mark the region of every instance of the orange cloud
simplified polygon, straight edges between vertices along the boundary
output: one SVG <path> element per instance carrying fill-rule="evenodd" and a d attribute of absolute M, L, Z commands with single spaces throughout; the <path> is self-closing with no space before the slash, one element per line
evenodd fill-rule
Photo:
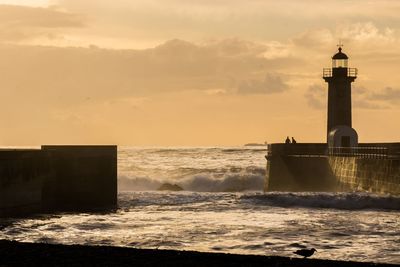
<path fill-rule="evenodd" d="M 59 29 L 74 28 L 80 28 L 85 26 L 84 20 L 81 16 L 60 11 L 50 8 L 4 5 L 0 5 L 0 41 L 21 41 L 33 38 L 44 37 L 51 39 L 56 38 L 62 35 L 62 31 Z"/>

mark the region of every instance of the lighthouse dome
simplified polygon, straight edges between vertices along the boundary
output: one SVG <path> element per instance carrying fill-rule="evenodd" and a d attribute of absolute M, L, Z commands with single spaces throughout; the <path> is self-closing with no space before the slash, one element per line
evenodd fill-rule
<path fill-rule="evenodd" d="M 338 52 L 332 58 L 332 68 L 348 68 L 348 57 L 344 52 L 343 54 L 342 49 L 343 48 L 339 47 Z"/>
<path fill-rule="evenodd" d="M 349 59 L 348 58 L 348 56 L 344 53 L 342 52 L 342 48 L 339 47 L 339 52 L 335 54 L 332 58 L 332 59 L 337 60 Z"/>

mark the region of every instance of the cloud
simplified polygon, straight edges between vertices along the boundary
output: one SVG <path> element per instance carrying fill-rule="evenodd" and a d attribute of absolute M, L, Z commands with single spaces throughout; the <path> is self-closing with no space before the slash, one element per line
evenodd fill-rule
<path fill-rule="evenodd" d="M 214 131 L 226 144 L 227 120 L 231 123 L 228 129 L 233 129 L 239 125 L 231 118 L 238 118 L 249 125 L 260 125 L 244 118 L 244 111 L 254 114 L 262 114 L 275 111 L 278 104 L 279 92 L 289 89 L 286 80 L 287 74 L 282 70 L 288 65 L 292 65 L 290 57 L 285 59 L 265 58 L 263 54 L 269 50 L 268 46 L 235 38 L 197 43 L 177 39 L 171 40 L 153 48 L 137 50 L 129 50 L 103 49 L 95 46 L 87 47 L 59 47 L 0 44 L 0 68 L 2 72 L 0 79 L 3 114 L 0 118 L 12 131 L 3 132 L 0 138 L 6 143 L 18 143 L 27 131 L 31 133 L 30 138 L 23 139 L 25 143 L 52 142 L 109 142 L 123 139 L 125 143 L 132 142 L 146 144 L 164 143 L 189 144 L 198 140 L 205 140 L 204 132 L 214 136 Z M 246 91 L 238 93 L 238 86 L 247 82 Z M 266 96 L 272 102 L 266 107 L 262 104 Z M 242 94 L 249 94 L 245 99 Z"/>
<path fill-rule="evenodd" d="M 375 103 L 375 102 L 364 99 L 355 99 L 353 102 L 353 106 L 354 108 L 363 109 L 385 109 L 389 107 L 384 105 L 383 105 L 380 103 Z"/>
<path fill-rule="evenodd" d="M 390 94 L 393 92 L 388 92 L 388 91 L 381 93 L 378 94 L 371 90 L 363 86 L 354 86 L 353 89 L 353 104 L 354 108 L 365 109 L 387 109 L 392 108 L 392 106 L 389 100 L 392 100 L 393 95 Z M 400 93 L 398 99 L 400 100 Z"/>
<path fill-rule="evenodd" d="M 6 41 L 10 42 L 21 41 L 34 38 L 43 37 L 51 39 L 60 38 L 61 34 L 60 29 L 75 28 L 80 28 L 86 26 L 83 17 L 75 14 L 68 13 L 51 8 L 32 7 L 7 5 L 0 5 L 0 41 Z"/>
<path fill-rule="evenodd" d="M 376 99 L 371 99 L 372 91 L 363 86 L 353 86 L 352 90 L 353 96 L 353 106 L 354 108 L 363 109 L 384 109 L 389 108 L 387 104 L 381 102 L 377 102 Z"/>
<path fill-rule="evenodd" d="M 391 87 L 387 87 L 382 90 L 382 91 L 378 93 L 374 93 L 369 96 L 369 99 L 375 101 L 383 101 L 388 102 L 394 104 L 400 103 L 400 89 L 395 89 Z"/>
<path fill-rule="evenodd" d="M 331 30 L 330 30 L 326 28 L 318 28 L 316 29 L 310 29 L 292 38 L 292 42 L 293 42 L 295 46 L 306 47 L 312 49 L 320 49 L 328 46 L 335 42 L 337 40 Z"/>
<path fill-rule="evenodd" d="M 374 93 L 366 88 L 362 86 L 353 86 L 352 91 L 352 104 L 353 108 L 360 109 L 386 109 L 390 107 L 388 100 L 393 102 L 400 101 L 400 90 L 395 90 L 388 88 L 382 93 L 378 94 Z M 310 86 L 304 95 L 306 99 L 309 106 L 315 109 L 327 109 L 327 89 L 322 86 L 314 84 Z"/>
<path fill-rule="evenodd" d="M 147 42 L 152 45 L 173 38 L 177 38 L 196 41 L 211 38 L 228 38 L 233 36 L 248 40 L 263 42 L 275 40 L 280 41 L 292 39 L 311 48 L 328 43 L 333 46 L 337 44 L 339 38 L 350 38 L 354 35 L 358 40 L 373 35 L 376 28 L 385 35 L 386 29 L 393 30 L 385 26 L 397 27 L 400 4 L 395 1 L 372 1 L 365 5 L 365 0 L 356 0 L 346 1 L 345 5 L 335 1 L 320 1 L 316 0 L 300 1 L 291 0 L 273 1 L 251 0 L 247 1 L 233 0 L 204 1 L 158 0 L 119 0 L 115 1 L 103 0 L 90 1 L 74 0 L 54 0 L 53 3 L 72 13 L 86 14 L 90 19 L 91 25 L 86 38 L 94 38 L 101 41 L 107 38 L 118 40 L 112 43 L 125 43 L 125 48 L 140 42 Z M 379 21 L 378 27 L 372 23 Z M 82 34 L 81 39 L 86 37 Z"/>
<path fill-rule="evenodd" d="M 289 87 L 282 77 L 278 74 L 266 73 L 264 80 L 254 80 L 254 79 L 243 81 L 239 84 L 238 91 L 236 91 L 240 94 L 267 94 L 280 93 L 285 91 L 289 89 Z"/>
<path fill-rule="evenodd" d="M 352 89 L 352 93 L 356 95 L 365 95 L 369 92 L 368 89 L 363 86 L 353 86 Z"/>
<path fill-rule="evenodd" d="M 309 58 L 318 59 L 327 54 L 334 52 L 339 39 L 344 45 L 344 52 L 349 54 L 350 58 L 362 58 L 370 61 L 397 60 L 400 56 L 398 48 L 400 44 L 400 30 L 391 25 L 377 25 L 371 21 L 361 22 L 339 24 L 334 27 L 328 26 L 315 28 L 311 27 L 290 38 L 291 50 L 291 54 L 304 58 Z"/>
<path fill-rule="evenodd" d="M 304 95 L 306 99 L 309 106 L 315 109 L 324 109 L 326 108 L 327 94 L 327 89 L 319 85 L 314 84 L 314 85 L 309 86 L 308 90 L 307 91 Z"/>
<path fill-rule="evenodd" d="M 263 45 L 237 39 L 228 39 L 200 44 L 174 39 L 150 49 L 136 50 L 119 50 L 103 49 L 93 46 L 86 48 L 0 45 L 0 66 L 2 73 L 0 80 L 4 94 L 17 95 L 29 95 L 32 101 L 52 103 L 62 105 L 73 105 L 85 101 L 88 97 L 93 100 L 148 96 L 173 92 L 200 90 L 208 94 L 213 90 L 217 90 L 218 94 L 237 92 L 241 94 L 265 94 L 283 92 L 289 88 L 281 75 L 274 74 L 281 70 L 287 62 L 282 65 L 277 64 L 277 59 L 267 59 L 263 55 L 269 48 Z"/>
<path fill-rule="evenodd" d="M 353 24 L 347 25 L 339 25 L 336 30 L 336 35 L 346 40 L 354 42 L 362 42 L 369 43 L 369 45 L 379 45 L 386 44 L 392 42 L 396 40 L 395 31 L 389 27 L 379 28 L 372 22 L 368 22 L 362 23 L 358 22 Z"/>

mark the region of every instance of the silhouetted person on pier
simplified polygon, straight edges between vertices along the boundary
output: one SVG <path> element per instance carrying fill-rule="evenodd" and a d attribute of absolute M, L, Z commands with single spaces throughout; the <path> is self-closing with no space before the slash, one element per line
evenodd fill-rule
<path fill-rule="evenodd" d="M 296 144 L 297 143 L 295 139 L 294 138 L 293 136 L 292 139 L 292 144 Z"/>
<path fill-rule="evenodd" d="M 291 142 L 289 138 L 289 137 L 288 135 L 285 141 L 285 144 L 290 144 Z"/>

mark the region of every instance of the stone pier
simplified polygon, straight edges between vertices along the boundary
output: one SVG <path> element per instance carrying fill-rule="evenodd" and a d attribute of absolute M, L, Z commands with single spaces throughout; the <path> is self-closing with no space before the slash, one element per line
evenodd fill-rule
<path fill-rule="evenodd" d="M 309 144 L 271 144 L 268 149 L 266 177 L 264 187 L 264 191 L 323 191 L 327 192 L 348 191 L 366 191 L 376 193 L 384 193 L 400 195 L 400 147 L 400 143 L 359 144 L 360 149 L 367 148 L 370 154 L 362 154 L 328 155 L 327 145 L 322 143 L 311 143 Z M 373 154 L 372 151 L 379 151 L 379 148 L 385 148 L 386 154 L 383 155 Z"/>
<path fill-rule="evenodd" d="M 78 211 L 114 208 L 117 206 L 117 146 L 42 146 L 41 149 L 30 149 L 0 150 L 0 217 L 11 216 L 21 216 L 28 213 L 63 211 Z"/>

